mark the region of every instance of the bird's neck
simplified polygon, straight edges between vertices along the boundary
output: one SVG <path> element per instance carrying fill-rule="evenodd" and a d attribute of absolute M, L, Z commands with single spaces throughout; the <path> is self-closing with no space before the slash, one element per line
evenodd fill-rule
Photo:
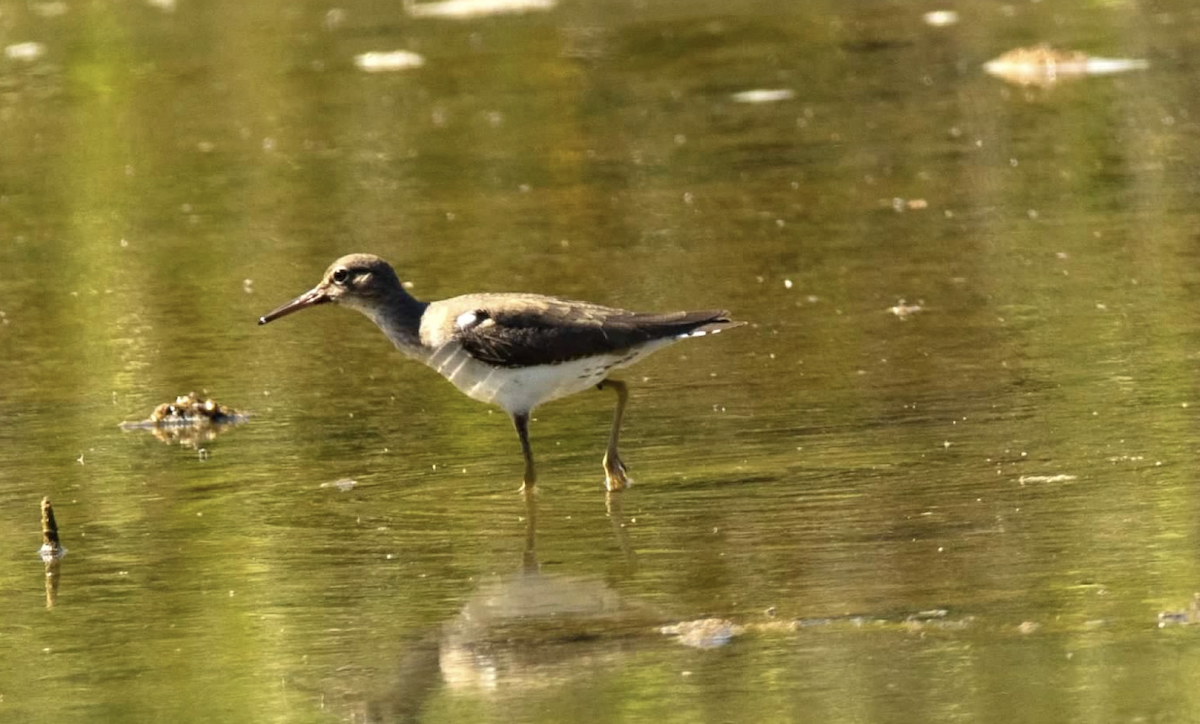
<path fill-rule="evenodd" d="M 427 355 L 420 341 L 420 324 L 428 303 L 418 301 L 400 287 L 389 294 L 383 303 L 363 311 L 384 333 L 400 351 L 411 357 L 422 358 Z"/>

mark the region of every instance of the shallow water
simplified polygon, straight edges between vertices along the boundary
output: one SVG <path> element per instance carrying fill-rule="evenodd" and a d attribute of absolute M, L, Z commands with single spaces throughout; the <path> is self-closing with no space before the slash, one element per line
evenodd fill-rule
<path fill-rule="evenodd" d="M 27 722 L 695 722 L 1186 722 L 1200 719 L 1198 632 L 1188 608 L 1200 586 L 1196 453 L 1200 259 L 1197 235 L 1196 11 L 1186 2 L 1161 3 L 1151 15 L 1128 3 L 1046 3 L 961 7 L 957 26 L 927 27 L 917 6 L 873 1 L 849 4 L 564 2 L 553 10 L 459 19 L 408 18 L 398 3 L 153 3 L 0 3 L 0 44 L 43 43 L 38 58 L 0 57 L 0 674 L 0 720 Z M 344 310 L 318 308 L 259 329 L 256 317 L 311 286 L 335 256 L 369 250 L 390 259 L 421 299 L 475 291 L 538 291 L 640 309 L 727 307 L 751 326 L 669 348 L 627 372 L 634 392 L 621 445 L 637 486 L 606 497 L 599 463 L 614 402 L 610 393 L 585 393 L 541 408 L 532 427 L 541 487 L 533 509 L 518 494 L 522 460 L 510 422 L 396 353 L 365 319 Z M 1146 70 L 1023 88 L 983 74 L 985 60 L 1039 41 L 1100 56 L 1149 60 Z M 252 419 L 192 448 L 117 428 L 182 393 L 204 390 Z M 37 552 L 39 500 L 53 499 L 67 552 L 51 594 Z M 422 55 L 422 67 L 365 73 L 355 56 L 401 49 Z M 703 619 L 727 620 L 692 640 L 660 629 Z"/>

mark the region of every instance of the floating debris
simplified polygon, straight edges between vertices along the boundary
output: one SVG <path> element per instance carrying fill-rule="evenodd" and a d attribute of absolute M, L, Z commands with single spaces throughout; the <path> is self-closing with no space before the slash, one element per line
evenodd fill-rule
<path fill-rule="evenodd" d="M 754 89 L 735 93 L 731 96 L 732 100 L 739 103 L 756 104 L 769 103 L 790 100 L 795 98 L 795 92 L 790 89 Z"/>
<path fill-rule="evenodd" d="M 906 304 L 905 299 L 899 299 L 897 305 L 888 308 L 889 312 L 901 319 L 905 319 L 909 316 L 923 310 L 923 305 L 919 303 L 917 304 Z"/>
<path fill-rule="evenodd" d="M 46 46 L 41 43 L 32 41 L 6 46 L 4 52 L 6 57 L 11 60 L 30 62 L 37 60 L 45 54 L 46 50 Z"/>
<path fill-rule="evenodd" d="M 973 616 L 957 617 L 951 617 L 949 611 L 945 609 L 931 609 L 912 614 L 906 617 L 903 622 L 904 629 L 910 633 L 914 633 L 932 629 L 950 631 L 955 631 L 967 628 L 974 624 L 975 620 Z"/>
<path fill-rule="evenodd" d="M 368 52 L 355 56 L 355 65 L 366 72 L 390 72 L 420 67 L 424 65 L 425 59 L 420 55 L 409 51 L 397 50 L 388 52 Z"/>
<path fill-rule="evenodd" d="M 39 550 L 39 554 L 44 562 L 48 563 L 62 558 L 67 551 L 61 546 L 58 529 L 51 503 L 49 497 L 44 497 L 41 502 L 41 515 L 43 544 Z"/>
<path fill-rule="evenodd" d="M 1149 62 L 1143 59 L 1122 59 L 1090 57 L 1080 51 L 1058 51 L 1044 43 L 1033 47 L 1014 49 L 984 64 L 985 72 L 1009 82 L 1024 86 L 1050 87 L 1062 79 L 1076 78 L 1091 75 L 1102 75 L 1149 68 Z"/>
<path fill-rule="evenodd" d="M 348 14 L 346 10 L 342 8 L 332 8 L 325 13 L 324 23 L 327 30 L 336 30 L 345 24 Z"/>
<path fill-rule="evenodd" d="M 67 14 L 69 9 L 67 3 L 59 1 L 54 1 L 50 2 L 33 3 L 29 7 L 32 12 L 40 17 L 47 18 L 59 17 Z"/>
<path fill-rule="evenodd" d="M 200 396 L 190 391 L 187 395 L 177 397 L 173 403 L 164 403 L 155 408 L 149 419 L 157 424 L 193 425 L 198 424 L 221 424 L 233 421 L 237 413 L 211 399 Z"/>
<path fill-rule="evenodd" d="M 930 609 L 912 613 L 876 616 L 855 614 L 788 620 L 771 620 L 736 624 L 726 619 L 708 618 L 662 626 L 657 629 L 660 634 L 678 636 L 681 644 L 696 648 L 717 648 L 730 642 L 733 638 L 745 634 L 787 634 L 814 627 L 848 626 L 854 628 L 862 628 L 870 626 L 893 627 L 911 633 L 921 632 L 927 630 L 961 630 L 974 624 L 974 617 L 954 617 L 947 609 Z M 768 616 L 773 615 L 768 608 Z"/>
<path fill-rule="evenodd" d="M 441 0 L 434 2 L 416 2 L 416 0 L 404 0 L 404 8 L 409 15 L 415 17 L 429 17 L 465 19 L 505 14 L 521 14 L 551 10 L 557 6 L 557 0 Z"/>
<path fill-rule="evenodd" d="M 1200 593 L 1195 593 L 1192 600 L 1189 604 L 1187 609 L 1176 611 L 1163 611 L 1158 614 L 1158 628 L 1179 625 L 1179 626 L 1200 624 Z"/>
<path fill-rule="evenodd" d="M 902 213 L 907 210 L 924 210 L 928 208 L 928 201 L 922 198 L 912 199 L 907 199 L 896 197 L 891 200 L 890 204 L 893 210 L 898 213 Z"/>
<path fill-rule="evenodd" d="M 1058 474 L 1054 475 L 1022 475 L 1017 481 L 1023 485 L 1029 483 L 1052 483 L 1067 482 L 1076 480 L 1078 476 L 1067 474 Z"/>
<path fill-rule="evenodd" d="M 344 478 L 331 482 L 325 482 L 320 484 L 319 488 L 328 488 L 333 487 L 342 492 L 347 492 L 353 489 L 357 485 L 356 481 L 350 478 Z"/>
<path fill-rule="evenodd" d="M 660 633 L 667 635 L 677 636 L 680 643 L 693 648 L 716 648 L 725 645 L 735 637 L 745 632 L 746 628 L 724 619 L 708 618 L 664 626 L 659 629 Z"/>
<path fill-rule="evenodd" d="M 925 13 L 922 17 L 923 21 L 928 25 L 932 27 L 946 27 L 954 25 L 959 22 L 959 13 L 949 10 L 940 10 Z"/>
<path fill-rule="evenodd" d="M 924 610 L 906 614 L 884 615 L 856 614 L 847 614 L 836 616 L 797 619 L 791 622 L 791 630 L 798 630 L 815 627 L 836 626 L 845 626 L 855 628 L 862 628 L 870 626 L 896 626 L 908 632 L 914 632 L 932 628 L 948 630 L 959 630 L 971 626 L 976 620 L 971 616 L 960 617 L 952 616 L 949 610 L 941 608 Z M 762 630 L 762 624 L 750 624 L 751 630 Z"/>
<path fill-rule="evenodd" d="M 196 393 L 190 392 L 186 395 L 177 397 L 175 401 L 158 405 L 147 420 L 136 422 L 121 422 L 120 428 L 126 431 L 142 429 L 148 430 L 164 443 L 177 443 L 184 446 L 198 448 L 200 443 L 213 440 L 221 431 L 246 421 L 249 416 Z"/>

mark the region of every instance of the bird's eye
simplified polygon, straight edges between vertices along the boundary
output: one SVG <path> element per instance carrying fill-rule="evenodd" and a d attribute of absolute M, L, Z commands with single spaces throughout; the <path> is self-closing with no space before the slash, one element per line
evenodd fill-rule
<path fill-rule="evenodd" d="M 338 268 L 333 273 L 332 278 L 335 283 L 340 284 L 345 284 L 349 277 L 349 271 L 345 268 Z"/>

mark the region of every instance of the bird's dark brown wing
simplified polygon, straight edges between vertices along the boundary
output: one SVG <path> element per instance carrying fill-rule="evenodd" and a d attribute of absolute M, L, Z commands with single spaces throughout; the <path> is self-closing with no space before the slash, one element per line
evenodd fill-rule
<path fill-rule="evenodd" d="M 489 295 L 477 295 L 475 303 L 458 304 L 449 336 L 474 358 L 489 364 L 506 367 L 522 367 L 560 363 L 588 356 L 620 353 L 647 342 L 715 331 L 740 324 L 729 319 L 727 312 L 719 310 L 647 314 L 546 297 L 528 297 L 489 299 Z"/>

